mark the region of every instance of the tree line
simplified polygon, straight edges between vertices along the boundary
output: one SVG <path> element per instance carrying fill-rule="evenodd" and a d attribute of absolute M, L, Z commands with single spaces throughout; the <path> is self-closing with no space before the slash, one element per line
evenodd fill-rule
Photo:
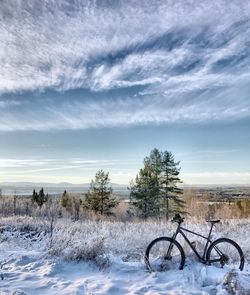
<path fill-rule="evenodd" d="M 182 198 L 183 190 L 178 186 L 181 182 L 179 175 L 180 171 L 179 162 L 176 162 L 172 153 L 168 151 L 161 151 L 155 148 L 150 153 L 143 161 L 143 166 L 139 171 L 134 180 L 131 181 L 128 188 L 130 192 L 129 201 L 129 208 L 127 212 L 128 216 L 135 216 L 143 219 L 152 218 L 165 218 L 168 220 L 170 216 L 177 212 L 184 212 L 185 203 Z M 79 215 L 81 210 L 85 212 L 92 212 L 97 215 L 104 216 L 109 216 L 113 215 L 114 209 L 118 206 L 120 202 L 114 194 L 110 182 L 109 173 L 99 169 L 91 182 L 90 187 L 83 199 L 76 195 L 70 194 L 65 190 L 59 201 L 61 206 L 75 220 L 79 219 Z M 31 199 L 32 204 L 41 209 L 47 206 L 47 208 L 51 207 L 53 202 L 51 197 L 41 188 L 38 193 L 34 189 Z M 16 208 L 16 196 L 13 201 Z M 28 213 L 28 208 L 25 209 Z M 16 210 L 15 208 L 14 215 Z"/>

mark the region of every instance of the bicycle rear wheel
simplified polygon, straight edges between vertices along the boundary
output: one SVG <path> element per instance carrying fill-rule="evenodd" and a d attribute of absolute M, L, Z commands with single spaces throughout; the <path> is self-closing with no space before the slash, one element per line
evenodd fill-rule
<path fill-rule="evenodd" d="M 176 241 L 171 238 L 165 237 L 161 237 L 152 241 L 149 245 L 146 251 L 145 258 L 145 262 L 146 266 L 149 271 L 157 272 L 165 271 L 173 269 L 183 269 L 185 261 L 185 254 L 180 244 Z"/>
<path fill-rule="evenodd" d="M 226 265 L 230 267 L 231 268 L 238 268 L 243 271 L 245 261 L 243 252 L 239 245 L 234 241 L 226 238 L 220 238 L 212 243 L 208 249 L 207 251 L 206 258 L 208 263 L 213 263 L 218 266 L 223 267 Z"/>

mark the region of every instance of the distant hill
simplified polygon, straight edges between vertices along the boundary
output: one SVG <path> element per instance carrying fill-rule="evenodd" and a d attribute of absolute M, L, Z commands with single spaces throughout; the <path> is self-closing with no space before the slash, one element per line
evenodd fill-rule
<path fill-rule="evenodd" d="M 89 186 L 89 184 L 88 183 L 82 184 L 74 184 L 67 182 L 56 183 L 42 182 L 2 182 L 0 185 L 2 187 L 40 187 L 45 187 L 43 188 L 50 187 L 82 187 Z"/>
<path fill-rule="evenodd" d="M 15 193 L 19 195 L 31 195 L 33 191 L 33 189 L 38 190 L 42 188 L 44 188 L 45 192 L 47 192 L 54 195 L 62 194 L 65 189 L 69 192 L 74 193 L 86 193 L 90 186 L 90 183 L 78 184 L 74 184 L 66 182 L 59 183 L 37 182 L 2 182 L 1 184 L 0 182 L 0 186 L 3 195 L 12 195 Z M 114 183 L 111 183 L 111 187 L 112 186 L 115 193 L 122 194 L 126 194 L 127 190 L 127 185 L 122 185 Z"/>

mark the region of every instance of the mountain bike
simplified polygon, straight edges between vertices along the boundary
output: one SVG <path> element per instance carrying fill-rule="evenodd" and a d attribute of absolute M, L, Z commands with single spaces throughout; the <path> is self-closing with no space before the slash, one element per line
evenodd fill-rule
<path fill-rule="evenodd" d="M 214 225 L 220 222 L 220 220 L 208 220 L 207 222 L 211 223 L 210 231 L 207 237 L 183 227 L 180 225 L 184 222 L 184 218 L 177 213 L 171 221 L 178 224 L 176 231 L 172 237 L 159 237 L 152 241 L 147 247 L 145 255 L 145 263 L 148 270 L 152 272 L 157 271 L 164 271 L 172 269 L 178 269 L 182 270 L 185 264 L 185 260 L 186 256 L 183 248 L 176 239 L 178 234 L 181 234 L 184 239 L 197 257 L 200 262 L 209 265 L 213 263 L 223 268 L 225 265 L 234 268 L 238 268 L 242 271 L 243 270 L 245 261 L 243 252 L 239 245 L 234 241 L 228 238 L 220 238 L 213 241 L 211 240 L 211 236 Z M 202 254 L 196 248 L 196 243 L 190 241 L 184 232 L 188 232 L 206 240 L 206 243 Z"/>

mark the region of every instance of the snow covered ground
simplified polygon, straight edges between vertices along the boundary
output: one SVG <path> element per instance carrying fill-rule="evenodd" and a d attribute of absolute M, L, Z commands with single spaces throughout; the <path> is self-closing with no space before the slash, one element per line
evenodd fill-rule
<path fill-rule="evenodd" d="M 237 240 L 241 246 L 245 254 L 247 262 L 243 272 L 211 266 L 207 266 L 196 261 L 184 244 L 184 247 L 187 252 L 187 260 L 184 270 L 177 270 L 160 273 L 148 273 L 145 269 L 143 257 L 147 244 L 156 237 L 171 234 L 176 226 L 172 224 L 149 222 L 127 223 L 103 221 L 99 222 L 94 221 L 74 222 L 67 220 L 57 220 L 51 236 L 49 221 L 29 218 L 7 218 L 0 221 L 0 261 L 1 265 L 0 274 L 0 294 L 8 295 L 41 294 L 135 294 L 219 294 L 250 294 L 250 236 L 250 220 L 230 221 L 225 222 L 216 228 L 214 237 L 225 236 Z M 208 229 L 208 224 L 192 220 L 185 223 L 187 227 L 202 232 L 206 233 Z"/>

